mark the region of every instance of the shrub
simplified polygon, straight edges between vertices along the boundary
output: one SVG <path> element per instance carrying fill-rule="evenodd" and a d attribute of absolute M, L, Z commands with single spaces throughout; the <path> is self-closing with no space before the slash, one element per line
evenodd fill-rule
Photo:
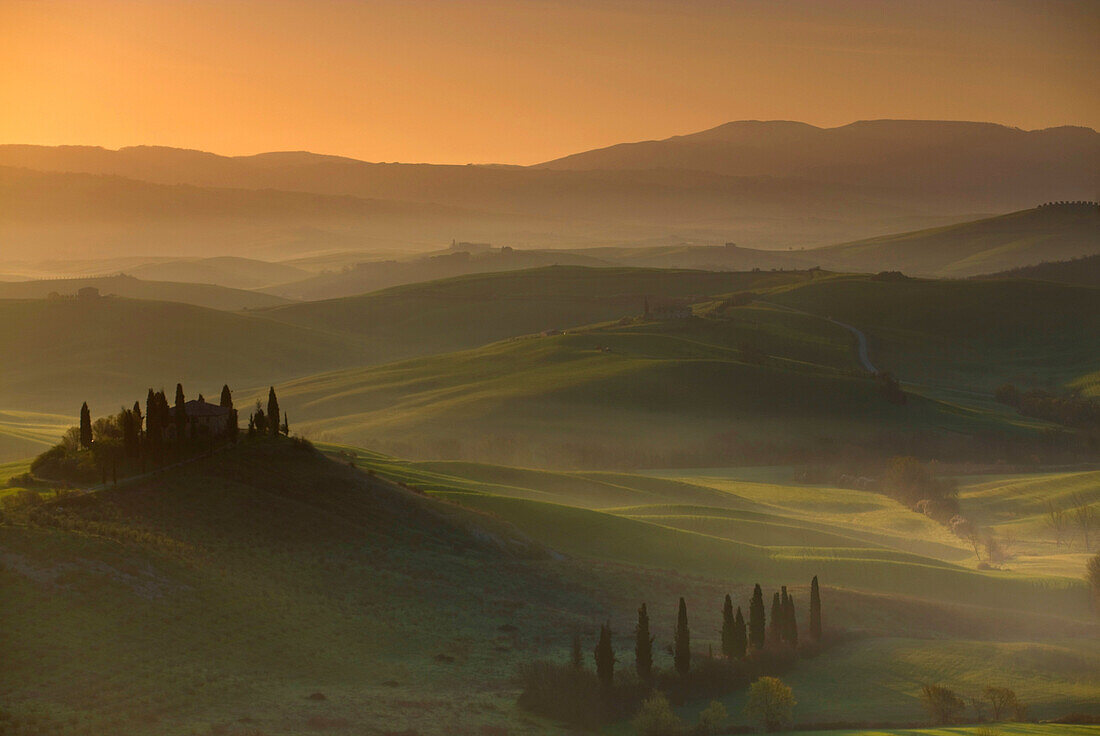
<path fill-rule="evenodd" d="M 957 721 L 965 709 L 965 703 L 955 692 L 944 686 L 932 684 L 922 686 L 921 699 L 933 723 L 937 725 L 944 725 L 953 723 Z"/>
<path fill-rule="evenodd" d="M 720 729 L 728 717 L 728 712 L 722 703 L 718 701 L 712 701 L 700 714 L 696 732 L 702 736 L 712 736 L 718 733 Z"/>
<path fill-rule="evenodd" d="M 684 725 L 680 718 L 673 712 L 668 700 L 662 693 L 658 692 L 642 703 L 641 708 L 633 720 L 633 725 L 639 736 L 676 736 L 684 732 Z"/>
<path fill-rule="evenodd" d="M 776 731 L 791 722 L 793 709 L 796 703 L 791 689 L 777 678 L 765 676 L 758 679 L 751 685 L 745 711 L 746 716 L 751 720 L 758 722 L 767 731 Z"/>

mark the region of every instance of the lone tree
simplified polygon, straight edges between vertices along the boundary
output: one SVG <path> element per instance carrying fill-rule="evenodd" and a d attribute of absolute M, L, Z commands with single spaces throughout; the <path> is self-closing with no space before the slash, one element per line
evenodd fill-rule
<path fill-rule="evenodd" d="M 573 669 L 578 671 L 583 669 L 583 655 L 581 639 L 579 635 L 574 635 L 572 640 L 571 659 L 571 665 Z"/>
<path fill-rule="evenodd" d="M 749 636 L 749 641 L 754 649 L 760 649 L 764 648 L 766 633 L 764 604 L 762 591 L 760 585 L 756 583 L 750 605 Z"/>
<path fill-rule="evenodd" d="M 983 689 L 983 699 L 989 703 L 994 721 L 1000 721 L 1005 720 L 1014 714 L 1020 708 L 1015 692 L 1007 688 L 990 686 Z"/>
<path fill-rule="evenodd" d="M 1086 565 L 1086 578 L 1091 590 L 1096 611 L 1100 614 L 1100 552 L 1089 559 Z"/>
<path fill-rule="evenodd" d="M 791 722 L 793 709 L 796 704 L 791 688 L 777 678 L 764 676 L 757 679 L 751 685 L 745 710 L 746 716 L 759 723 L 769 732 L 779 730 Z"/>
<path fill-rule="evenodd" d="M 84 402 L 81 408 L 80 415 L 80 427 L 79 434 L 81 447 L 87 449 L 91 447 L 93 439 L 90 411 L 87 402 Z"/>
<path fill-rule="evenodd" d="M 821 605 L 818 578 L 816 575 L 812 578 L 810 593 L 809 636 L 814 641 L 820 641 L 822 629 L 821 618 Z"/>
<path fill-rule="evenodd" d="M 682 676 L 689 674 L 691 657 L 690 646 L 690 636 L 686 603 L 682 596 L 679 601 L 679 607 L 674 642 L 674 663 L 676 671 Z"/>
<path fill-rule="evenodd" d="M 649 684 L 652 679 L 652 645 L 655 637 L 650 634 L 649 619 L 646 605 L 644 602 L 638 610 L 638 619 L 635 631 L 635 646 L 636 668 L 639 679 L 644 683 Z"/>
<path fill-rule="evenodd" d="M 722 653 L 726 658 L 731 659 L 737 656 L 735 644 L 735 623 L 731 598 L 728 593 L 725 597 L 722 612 L 722 622 L 721 639 Z"/>
<path fill-rule="evenodd" d="M 598 679 L 603 687 L 608 688 L 612 687 L 614 666 L 616 661 L 612 645 L 612 633 L 608 623 L 601 626 L 598 642 L 594 650 L 594 655 Z"/>
<path fill-rule="evenodd" d="M 278 401 L 273 385 L 269 390 L 268 404 L 266 413 L 268 429 L 272 436 L 276 436 L 280 433 L 279 418 L 281 415 Z"/>
<path fill-rule="evenodd" d="M 229 409 L 233 409 L 232 394 L 227 384 L 222 387 L 220 401 L 220 406 Z"/>
<path fill-rule="evenodd" d="M 965 703 L 955 692 L 944 686 L 931 684 L 922 686 L 921 699 L 934 725 L 941 725 L 950 724 L 958 720 L 965 709 Z"/>

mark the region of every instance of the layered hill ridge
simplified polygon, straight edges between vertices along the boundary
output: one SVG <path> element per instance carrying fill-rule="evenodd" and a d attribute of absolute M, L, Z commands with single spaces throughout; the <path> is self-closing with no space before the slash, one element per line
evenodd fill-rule
<path fill-rule="evenodd" d="M 373 163 L 296 151 L 227 158 L 206 152 L 145 146 L 112 150 L 90 147 L 0 146 L 0 165 L 53 173 L 105 175 L 156 184 L 244 190 L 274 190 L 448 207 L 476 215 L 430 209 L 421 211 L 419 223 L 403 222 L 404 235 L 379 226 L 353 232 L 388 245 L 508 237 L 511 245 L 545 247 L 602 243 L 636 243 L 657 238 L 706 238 L 768 248 L 824 244 L 924 226 L 977 213 L 1015 210 L 1041 201 L 1092 198 L 1100 181 L 1100 134 L 1084 127 L 1026 131 L 991 124 L 925 121 L 866 121 L 828 130 L 797 123 L 741 122 L 690 135 L 589 151 L 533 167 Z M 311 236 L 296 242 L 300 250 L 341 247 L 339 238 Z M 238 236 L 255 242 L 261 234 L 247 230 Z M 35 186 L 32 181 L 22 181 L 16 189 Z"/>

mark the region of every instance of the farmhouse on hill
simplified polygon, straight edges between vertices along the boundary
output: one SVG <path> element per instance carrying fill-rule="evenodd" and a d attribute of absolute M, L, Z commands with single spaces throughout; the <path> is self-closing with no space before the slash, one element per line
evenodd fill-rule
<path fill-rule="evenodd" d="M 191 436 L 206 436 L 219 437 L 226 434 L 233 411 L 231 408 L 209 403 L 201 396 L 196 400 L 187 401 L 184 405 L 187 426 Z M 173 424 L 167 428 L 170 433 L 176 429 Z"/>

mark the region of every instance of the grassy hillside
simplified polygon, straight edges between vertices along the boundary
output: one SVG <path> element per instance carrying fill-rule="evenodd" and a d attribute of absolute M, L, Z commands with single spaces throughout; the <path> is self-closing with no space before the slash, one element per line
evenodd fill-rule
<path fill-rule="evenodd" d="M 1032 279 L 1096 287 L 1100 287 L 1100 253 L 1062 261 L 1049 261 L 991 274 L 987 278 L 1022 279 Z"/>
<path fill-rule="evenodd" d="M 181 380 L 192 397 L 201 391 L 214 398 L 224 382 L 236 387 L 256 386 L 355 362 L 355 344 L 309 330 L 246 316 L 178 303 L 109 298 L 89 300 L 0 300 L 0 341 L 9 356 L 0 366 L 0 406 L 7 410 L 52 412 L 75 417 L 82 401 L 88 400 L 96 416 L 116 411 L 123 401 L 143 400 L 146 387 L 169 387 Z"/>
<path fill-rule="evenodd" d="M 513 272 L 478 274 L 395 287 L 366 295 L 288 305 L 262 312 L 264 317 L 304 327 L 363 337 L 377 361 L 471 348 L 515 336 L 606 321 L 642 314 L 646 299 L 716 295 L 778 283 L 800 282 L 813 276 L 806 273 L 734 273 L 622 268 L 591 268 L 575 266 L 554 266 Z"/>
<path fill-rule="evenodd" d="M 285 299 L 276 296 L 206 283 L 184 283 L 169 281 L 142 280 L 129 275 L 119 275 L 115 276 L 27 281 L 12 283 L 0 283 L 0 299 L 42 299 L 52 294 L 64 297 L 73 296 L 81 289 L 87 287 L 98 288 L 101 294 L 128 298 L 178 302 L 214 309 L 232 311 L 270 307 L 286 303 Z"/>
<path fill-rule="evenodd" d="M 908 274 L 957 277 L 1002 271 L 1047 261 L 1069 259 L 1098 254 L 1100 250 L 1100 209 L 1094 205 L 1055 205 L 1020 211 L 997 217 L 927 230 L 891 235 L 817 249 L 811 252 L 825 268 L 849 271 L 900 270 Z"/>
<path fill-rule="evenodd" d="M 997 434 L 1021 438 L 1034 437 L 1038 425 L 1000 410 L 946 403 L 914 393 L 904 407 L 888 402 L 856 363 L 854 340 L 846 329 L 817 317 L 762 305 L 732 309 L 726 316 L 596 326 L 559 335 L 513 339 L 474 350 L 316 376 L 284 384 L 282 391 L 295 408 L 299 429 L 316 437 L 379 447 L 402 455 L 426 458 L 475 458 L 544 466 L 559 464 L 641 466 L 728 464 L 843 450 L 852 445 L 875 446 L 885 452 L 925 451 L 948 432 L 956 452 L 964 445 L 960 438 Z"/>
<path fill-rule="evenodd" d="M 163 260 L 134 268 L 127 272 L 141 279 L 218 285 L 240 289 L 255 289 L 305 278 L 309 274 L 303 270 L 287 264 L 230 256 L 217 256 L 205 258 Z"/>
<path fill-rule="evenodd" d="M 896 373 L 902 380 L 989 393 L 1002 382 L 1049 387 L 1058 387 L 1100 369 L 1100 354 L 1093 338 L 1100 330 L 1100 289 L 1030 281 L 986 281 L 878 280 L 872 277 L 853 277 L 816 282 L 767 296 L 770 301 L 838 320 L 862 329 L 868 336 L 871 358 L 878 368 Z"/>
<path fill-rule="evenodd" d="M 406 257 L 399 260 L 379 260 L 366 257 L 344 268 L 282 283 L 265 289 L 267 293 L 301 300 L 329 299 L 363 294 L 399 285 L 430 281 L 463 275 L 515 271 L 555 265 L 563 265 L 599 267 L 613 265 L 583 251 L 496 249 L 486 252 L 446 251 Z"/>
<path fill-rule="evenodd" d="M 919 528 L 865 536 L 861 547 L 832 547 L 822 535 L 799 546 L 757 544 L 640 520 L 639 513 L 524 500 L 504 487 L 582 500 L 593 489 L 658 503 L 709 500 L 708 511 L 766 507 L 764 488 L 756 498 L 688 482 L 614 474 L 561 474 L 510 468 L 409 463 L 349 449 L 335 462 L 284 441 L 260 440 L 117 488 L 49 503 L 30 517 L 7 508 L 0 526 L 0 610 L 5 622 L 5 667 L 0 668 L 0 701 L 33 732 L 158 734 L 233 733 L 393 732 L 550 734 L 560 730 L 516 709 L 515 667 L 540 656 L 563 659 L 574 631 L 588 639 L 599 622 L 611 620 L 624 669 L 630 668 L 630 625 L 638 599 L 650 601 L 659 667 L 672 666 L 663 649 L 680 594 L 688 598 L 697 654 L 715 643 L 721 596 L 730 591 L 742 605 L 753 582 L 788 583 L 804 603 L 809 570 L 822 574 L 827 626 L 859 629 L 864 635 L 837 645 L 790 674 L 800 701 L 799 720 L 822 720 L 839 712 L 908 721 L 920 718 L 919 683 L 932 678 L 967 690 L 1001 682 L 1014 664 L 1035 674 L 1010 682 L 1041 718 L 1081 708 L 1100 685 L 1087 664 L 1095 655 L 1094 628 L 1075 617 L 1082 584 L 1059 577 L 986 573 L 893 548 L 885 541 L 920 537 Z M 837 491 L 835 510 L 857 503 L 899 516 L 912 512 L 886 508 L 881 497 Z M 801 523 L 794 515 L 772 505 L 772 527 Z M 843 665 L 859 688 L 837 689 L 834 667 Z M 828 508 L 834 489 L 821 489 L 801 502 Z M 836 535 L 854 534 L 838 522 L 826 521 Z M 393 478 L 428 494 L 411 493 L 389 481 Z M 726 699 L 740 724 L 736 695 Z M 899 587 L 929 598 L 898 596 Z M 1050 616 L 1051 603 L 1068 617 Z"/>

